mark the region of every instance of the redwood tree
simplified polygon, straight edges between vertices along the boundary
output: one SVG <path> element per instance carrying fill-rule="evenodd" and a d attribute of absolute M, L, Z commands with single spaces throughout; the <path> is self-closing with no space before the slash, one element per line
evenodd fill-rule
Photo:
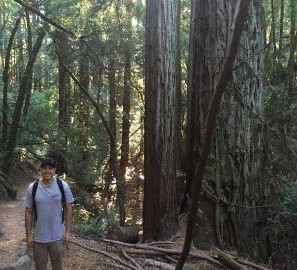
<path fill-rule="evenodd" d="M 247 142 L 251 137 L 250 120 L 245 110 L 256 110 L 259 103 L 257 90 L 261 90 L 261 82 L 258 77 L 254 78 L 254 74 L 248 73 L 249 65 L 260 70 L 261 59 L 248 61 L 249 55 L 258 47 L 255 32 L 261 37 L 257 20 L 249 16 L 249 22 L 253 31 L 241 39 L 242 31 L 248 30 L 245 23 L 250 5 L 250 0 L 243 0 L 239 3 L 235 1 L 202 0 L 195 3 L 195 16 L 192 43 L 191 82 L 190 118 L 188 137 L 192 144 L 188 151 L 192 161 L 188 174 L 188 179 L 193 181 L 188 185 L 192 187 L 191 194 L 191 200 L 184 248 L 176 269 L 181 269 L 185 261 L 191 245 L 194 226 L 197 220 L 198 202 L 201 191 L 205 189 L 207 196 L 214 199 L 209 202 L 201 199 L 201 214 L 198 221 L 207 223 L 207 230 L 201 234 L 211 239 L 211 235 L 205 235 L 209 232 L 216 232 L 224 227 L 222 223 L 217 229 L 216 225 L 224 218 L 220 211 L 222 206 L 220 202 L 225 202 L 225 196 L 224 192 L 228 192 L 230 188 L 224 189 L 234 177 L 235 173 L 245 174 L 245 179 L 238 178 L 239 181 L 243 180 L 244 186 L 243 190 L 236 190 L 236 198 L 242 203 L 241 198 L 246 198 L 244 192 L 249 185 L 248 181 L 252 179 L 254 171 L 248 170 L 249 162 L 255 161 L 248 158 L 254 154 Z M 217 135 L 220 126 L 216 123 L 223 94 L 226 88 L 228 89 L 226 100 L 229 106 L 228 116 L 219 117 L 219 121 L 226 121 L 230 116 L 231 121 L 222 134 Z M 246 158 L 235 164 L 239 167 L 230 172 L 225 170 L 224 163 L 229 161 L 236 147 L 242 147 Z M 233 80 L 234 74 L 232 67 L 234 62 L 239 65 L 245 59 L 249 63 L 239 72 L 242 76 L 240 79 L 243 84 L 239 85 L 237 78 Z M 238 99 L 239 92 L 247 98 L 248 104 L 252 104 L 252 108 L 242 106 Z M 232 149 L 225 150 L 224 145 L 232 135 Z M 236 59 L 239 43 L 244 49 L 242 55 Z M 221 234 L 217 233 L 215 238 L 220 246 Z M 229 201 L 230 211 L 234 211 L 233 206 L 234 201 Z M 242 182 L 236 182 L 236 187 L 240 186 Z M 232 86 L 234 88 L 230 98 L 230 93 Z M 251 9 L 252 10 L 258 5 L 255 3 Z M 254 99 L 249 100 L 250 94 Z M 252 39 L 255 43 L 249 43 Z M 217 141 L 222 144 L 216 145 Z M 243 168 L 241 162 L 244 162 Z"/>
<path fill-rule="evenodd" d="M 179 1 L 175 0 L 147 0 L 146 30 L 145 98 L 145 118 L 144 123 L 145 127 L 144 142 L 144 176 L 145 174 L 144 187 L 143 226 L 144 239 L 148 240 L 166 238 L 167 234 L 178 224 L 177 215 L 176 178 L 176 122 L 176 110 L 177 78 L 179 78 L 177 63 L 179 63 L 178 58 L 178 19 Z"/>

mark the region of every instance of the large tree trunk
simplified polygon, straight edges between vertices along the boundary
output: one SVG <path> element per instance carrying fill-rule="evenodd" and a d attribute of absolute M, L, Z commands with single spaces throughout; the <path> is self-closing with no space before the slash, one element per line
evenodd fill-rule
<path fill-rule="evenodd" d="M 253 206 L 263 201 L 257 196 L 256 188 L 261 189 L 262 184 L 257 177 L 259 170 L 259 161 L 260 155 L 258 150 L 261 144 L 259 140 L 259 132 L 256 128 L 258 124 L 255 115 L 259 112 L 261 99 L 262 83 L 259 75 L 262 65 L 262 55 L 257 53 L 264 45 L 263 29 L 260 4 L 252 0 L 248 19 L 242 35 L 238 52 L 222 103 L 222 111 L 219 115 L 211 150 L 202 184 L 203 195 L 200 201 L 202 214 L 199 218 L 194 237 L 194 243 L 201 248 L 209 248 L 217 244 L 224 247 L 229 246 L 235 246 L 240 250 L 252 253 L 252 245 L 255 252 L 258 252 L 257 243 L 247 239 L 257 239 L 258 236 L 255 229 L 257 214 Z M 207 113 L 214 90 L 217 86 L 229 48 L 239 5 L 238 1 L 232 0 L 225 1 L 214 0 L 196 2 L 196 12 L 197 27 L 194 37 L 195 48 L 193 62 L 191 112 L 189 140 L 195 145 L 189 150 L 189 154 L 192 158 L 194 167 L 189 172 L 189 180 L 195 175 L 196 167 L 201 161 L 200 151 L 202 139 L 205 135 Z"/>
<path fill-rule="evenodd" d="M 178 1 L 174 0 L 151 0 L 147 2 L 147 26 L 146 45 L 145 114 L 144 157 L 144 173 L 145 177 L 144 186 L 144 195 L 143 218 L 144 239 L 148 240 L 166 238 L 177 225 L 176 171 L 176 99 L 177 83 L 176 79 L 179 78 L 177 64 L 178 40 Z"/>
<path fill-rule="evenodd" d="M 212 163 L 208 162 L 213 160 L 212 145 L 213 137 L 215 133 L 216 122 L 219 111 L 222 96 L 231 77 L 232 68 L 234 63 L 249 7 L 250 0 L 243 0 L 238 3 L 235 1 L 225 1 L 213 0 L 211 1 L 205 0 L 203 1 L 196 1 L 195 12 L 195 25 L 193 33 L 193 57 L 191 74 L 192 74 L 191 86 L 192 94 L 191 114 L 190 125 L 194 124 L 189 135 L 194 145 L 189 150 L 195 162 L 190 175 L 192 179 L 191 203 L 189 212 L 185 242 L 182 254 L 178 262 L 176 269 L 181 269 L 188 255 L 191 245 L 193 230 L 197 218 L 199 194 L 203 188 L 211 189 L 216 187 L 216 178 L 215 171 L 210 179 L 207 174 Z M 208 205 L 201 199 L 201 214 L 198 221 L 207 221 L 207 227 L 203 234 L 204 240 L 211 238 L 212 231 L 215 231 L 214 220 L 214 216 L 215 210 L 213 205 Z M 231 25 L 225 24 L 230 21 Z M 202 147 L 200 144 L 203 139 Z M 215 191 L 213 197 L 216 197 Z"/>
<path fill-rule="evenodd" d="M 265 248 L 265 244 L 261 240 L 261 235 L 256 225 L 264 215 L 263 208 L 256 207 L 267 203 L 262 193 L 264 188 L 269 183 L 264 183 L 260 173 L 261 150 L 262 144 L 260 139 L 261 123 L 258 118 L 261 108 L 262 82 L 261 75 L 263 67 L 263 55 L 258 53 L 264 46 L 263 19 L 261 14 L 262 6 L 256 1 L 252 1 L 245 31 L 242 36 L 241 45 L 236 59 L 235 66 L 223 103 L 223 110 L 220 116 L 215 141 L 216 148 L 215 159 L 215 166 L 208 171 L 215 179 L 216 190 L 212 190 L 214 195 L 220 199 L 215 202 L 216 211 L 215 222 L 217 239 L 221 239 L 221 246 L 234 246 L 240 251 L 256 257 L 261 253 L 260 246 Z"/>

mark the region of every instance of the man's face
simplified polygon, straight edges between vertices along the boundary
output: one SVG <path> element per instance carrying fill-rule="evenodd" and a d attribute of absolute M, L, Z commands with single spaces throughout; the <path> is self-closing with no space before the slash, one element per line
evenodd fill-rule
<path fill-rule="evenodd" d="M 55 173 L 55 170 L 57 170 L 53 167 L 49 165 L 44 165 L 46 166 L 42 166 L 41 169 L 41 174 L 44 180 L 50 180 L 54 177 Z"/>

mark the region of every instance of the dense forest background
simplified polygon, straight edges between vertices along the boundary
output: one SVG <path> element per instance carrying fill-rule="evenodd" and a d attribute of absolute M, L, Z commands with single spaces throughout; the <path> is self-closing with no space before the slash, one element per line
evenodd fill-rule
<path fill-rule="evenodd" d="M 137 0 L 46 0 L 27 1 L 17 0 L 0 0 L 1 117 L 0 124 L 0 192 L 2 196 L 14 197 L 20 179 L 16 178 L 16 168 L 37 167 L 43 156 L 51 156 L 58 161 L 57 173 L 70 182 L 76 198 L 75 217 L 84 232 L 100 234 L 112 224 L 125 225 L 137 224 L 142 227 L 144 240 L 168 239 L 177 230 L 180 214 L 187 213 L 194 224 L 193 244 L 201 249 L 221 248 L 235 250 L 241 254 L 282 269 L 297 269 L 297 168 L 296 114 L 297 94 L 296 80 L 297 64 L 296 0 L 239 0 L 149 0 L 145 1 Z M 246 17 L 241 16 L 241 2 L 249 3 Z M 244 18 L 241 29 L 238 21 Z"/>

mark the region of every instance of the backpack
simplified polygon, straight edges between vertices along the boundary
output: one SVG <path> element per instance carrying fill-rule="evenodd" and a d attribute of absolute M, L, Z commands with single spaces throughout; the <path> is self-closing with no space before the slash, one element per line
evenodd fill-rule
<path fill-rule="evenodd" d="M 61 179 L 57 178 L 56 180 L 62 196 L 61 200 L 62 206 L 62 225 L 64 222 L 64 212 L 66 208 L 66 201 L 64 189 L 63 184 Z M 38 179 L 34 182 L 32 190 L 33 208 L 34 213 L 35 217 L 35 222 L 37 219 L 36 203 L 35 198 L 38 186 L 38 183 L 39 179 Z"/>

